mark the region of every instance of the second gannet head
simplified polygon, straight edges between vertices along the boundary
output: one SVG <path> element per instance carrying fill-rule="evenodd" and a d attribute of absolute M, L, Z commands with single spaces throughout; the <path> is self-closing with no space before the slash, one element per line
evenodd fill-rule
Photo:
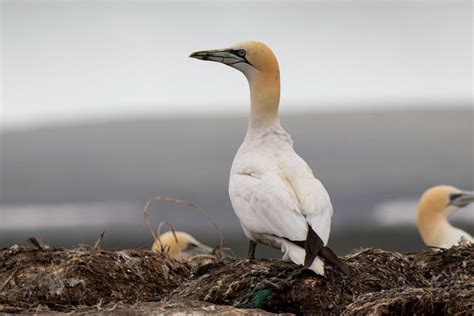
<path fill-rule="evenodd" d="M 448 217 L 457 209 L 474 202 L 474 193 L 462 191 L 454 187 L 445 185 L 440 185 L 431 188 L 424 192 L 420 200 L 417 212 L 417 223 L 418 229 L 423 240 L 427 246 L 442 248 L 448 248 L 459 243 L 462 238 L 472 242 L 472 237 L 464 231 L 454 227 L 447 221 Z"/>
<path fill-rule="evenodd" d="M 254 41 L 249 41 L 235 44 L 229 48 L 208 50 L 204 51 L 196 51 L 189 56 L 201 60 L 213 61 L 224 64 L 241 71 L 246 77 L 249 83 L 251 94 L 251 122 L 258 123 L 272 123 L 276 121 L 278 117 L 278 110 L 280 95 L 280 75 L 278 62 L 274 54 L 270 48 L 263 43 Z"/>
<path fill-rule="evenodd" d="M 201 243 L 188 233 L 176 231 L 174 235 L 171 231 L 169 231 L 157 237 L 160 239 L 155 241 L 152 247 L 152 251 L 159 252 L 165 252 L 176 259 L 181 259 L 186 260 L 196 255 L 205 254 L 210 254 L 213 249 Z"/>

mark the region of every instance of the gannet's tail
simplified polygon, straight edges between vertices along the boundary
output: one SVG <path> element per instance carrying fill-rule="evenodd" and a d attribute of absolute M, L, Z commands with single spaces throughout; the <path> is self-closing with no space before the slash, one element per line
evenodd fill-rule
<path fill-rule="evenodd" d="M 304 265 L 305 258 L 306 254 L 304 249 L 290 241 L 282 239 L 281 250 L 284 254 L 283 256 L 283 260 L 290 260 L 299 265 Z M 319 257 L 315 257 L 315 258 L 311 264 L 308 268 L 312 270 L 316 273 L 320 275 L 324 275 L 324 266 L 323 261 Z"/>
<path fill-rule="evenodd" d="M 349 266 L 337 257 L 333 250 L 326 246 L 322 240 L 309 224 L 307 237 L 304 243 L 304 247 L 306 255 L 305 258 L 305 266 L 309 266 L 314 260 L 318 256 L 323 258 L 343 272 L 344 274 L 349 275 L 350 271 Z"/>
<path fill-rule="evenodd" d="M 290 259 L 294 262 L 309 268 L 319 274 L 324 275 L 324 266 L 321 258 L 323 258 L 328 262 L 336 267 L 346 275 L 350 275 L 350 267 L 340 259 L 338 257 L 333 250 L 325 246 L 323 242 L 310 226 L 308 226 L 308 233 L 306 241 L 290 241 L 283 238 L 281 245 L 281 250 L 284 254 L 283 259 Z"/>

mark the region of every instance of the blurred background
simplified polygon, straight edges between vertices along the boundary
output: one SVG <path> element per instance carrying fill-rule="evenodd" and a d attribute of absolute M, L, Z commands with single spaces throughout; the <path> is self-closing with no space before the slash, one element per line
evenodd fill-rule
<path fill-rule="evenodd" d="M 269 44 L 279 59 L 282 80 L 281 123 L 293 137 L 296 151 L 308 162 L 329 192 L 335 209 L 330 244 L 340 254 L 368 246 L 405 251 L 424 249 L 415 225 L 417 199 L 430 185 L 449 184 L 468 190 L 474 190 L 472 75 L 472 2 L 468 1 L 276 1 L 188 1 L 1 1 L 1 46 L 0 247 L 25 243 L 26 236 L 34 236 L 48 245 L 69 247 L 94 243 L 102 229 L 106 229 L 104 248 L 151 247 L 152 237 L 144 223 L 143 208 L 148 199 L 158 195 L 188 200 L 200 205 L 224 232 L 225 242 L 238 255 L 246 254 L 247 242 L 232 210 L 227 191 L 228 175 L 233 158 L 245 134 L 249 104 L 248 86 L 242 74 L 215 63 L 204 63 L 188 58 L 191 51 L 226 47 L 243 40 L 258 40 Z M 218 235 L 204 216 L 185 206 L 155 203 L 150 208 L 153 226 L 165 220 L 210 245 L 218 244 Z M 474 234 L 474 208 L 462 209 L 453 216 L 454 224 Z M 260 246 L 256 256 L 279 256 L 278 252 Z"/>

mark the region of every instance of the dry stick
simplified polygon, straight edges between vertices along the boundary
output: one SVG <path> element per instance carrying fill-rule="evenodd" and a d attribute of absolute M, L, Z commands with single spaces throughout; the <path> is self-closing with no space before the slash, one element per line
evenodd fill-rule
<path fill-rule="evenodd" d="M 0 287 L 0 291 L 2 291 L 4 287 L 5 287 L 18 271 L 20 269 L 16 268 L 18 269 L 15 269 L 12 273 L 5 281 Z"/>
<path fill-rule="evenodd" d="M 337 303 L 335 302 L 328 296 L 328 298 L 337 309 L 340 314 L 342 313 L 342 311 L 339 307 Z"/>
<path fill-rule="evenodd" d="M 152 201 L 154 201 L 172 203 L 183 205 L 186 205 L 194 208 L 207 218 L 207 220 L 212 224 L 219 234 L 220 238 L 219 248 L 223 248 L 223 234 L 221 230 L 216 223 L 211 220 L 206 214 L 203 208 L 191 202 L 184 200 L 177 199 L 173 198 L 165 197 L 156 196 L 158 197 L 154 197 L 147 202 L 144 209 L 145 221 L 150 229 L 151 229 L 151 225 L 149 223 L 149 219 L 148 208 Z M 152 234 L 156 240 L 156 236 L 153 230 L 152 229 Z"/>
<path fill-rule="evenodd" d="M 35 237 L 27 237 L 26 241 L 35 247 L 39 250 L 44 250 L 44 248 L 43 247 Z"/>
<path fill-rule="evenodd" d="M 105 229 L 103 229 L 100 234 L 93 247 L 94 250 L 99 249 L 100 245 L 100 244 L 102 241 L 104 237 L 105 233 Z"/>
<path fill-rule="evenodd" d="M 174 237 L 176 242 L 178 242 L 177 236 L 176 235 L 175 230 L 173 225 L 167 222 L 163 221 L 162 223 L 161 221 L 158 227 L 157 232 L 158 238 L 161 234 L 161 229 L 163 225 L 167 225 L 168 227 L 171 231 Z"/>
<path fill-rule="evenodd" d="M 178 240 L 174 230 L 174 228 L 170 223 L 166 222 L 160 222 L 160 224 L 157 230 L 157 231 L 156 235 L 150 221 L 148 209 L 151 202 L 151 200 L 148 200 L 144 208 L 144 214 L 145 222 L 151 233 L 155 241 L 157 241 L 160 245 L 161 252 L 165 252 L 165 248 L 160 238 L 159 239 L 160 234 L 160 230 L 163 224 L 167 224 L 171 230 L 175 239 L 176 243 L 178 243 Z"/>
<path fill-rule="evenodd" d="M 149 219 L 149 215 L 148 208 L 151 201 L 150 199 L 145 206 L 144 210 L 145 222 L 150 230 L 150 231 L 153 236 L 155 241 L 157 241 L 160 245 L 161 252 L 168 252 L 166 251 L 170 249 L 165 249 L 165 247 L 160 239 L 161 231 L 162 226 L 166 224 L 168 226 L 172 233 L 176 242 L 177 243 L 178 243 L 178 239 L 176 235 L 174 227 L 169 223 L 167 222 L 160 222 L 159 226 L 158 227 L 156 235 Z"/>
<path fill-rule="evenodd" d="M 38 315 L 41 305 L 42 304 L 39 304 L 36 309 L 34 316 L 35 314 L 35 316 Z"/>
<path fill-rule="evenodd" d="M 161 242 L 155 233 L 153 228 L 150 222 L 148 209 L 150 204 L 152 200 L 148 200 L 144 208 L 144 219 L 147 226 L 149 228 L 154 240 L 158 240 L 160 244 L 160 246 L 162 246 Z"/>
<path fill-rule="evenodd" d="M 108 309 L 103 309 L 107 312 L 110 312 L 115 310 L 118 306 L 119 305 L 123 303 L 120 301 L 118 302 L 112 306 L 112 307 Z"/>
<path fill-rule="evenodd" d="M 103 298 L 101 298 L 97 304 L 92 307 L 94 307 L 99 311 L 101 310 L 101 306 L 103 302 Z"/>
<path fill-rule="evenodd" d="M 170 223 L 166 222 L 160 222 L 157 231 L 158 240 L 160 244 L 161 252 L 167 251 L 170 249 L 165 250 L 160 238 L 162 226 L 166 224 L 168 226 L 172 233 L 174 237 L 176 244 L 178 244 L 178 240 L 173 226 Z M 179 253 L 181 251 L 178 246 Z"/>

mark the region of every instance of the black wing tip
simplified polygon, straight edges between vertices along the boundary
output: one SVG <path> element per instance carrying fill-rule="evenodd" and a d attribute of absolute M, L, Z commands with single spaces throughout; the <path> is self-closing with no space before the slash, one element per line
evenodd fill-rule
<path fill-rule="evenodd" d="M 321 250 L 319 255 L 335 266 L 345 274 L 350 276 L 350 270 L 349 266 L 345 263 L 335 254 L 333 250 L 328 247 L 323 247 Z"/>
<path fill-rule="evenodd" d="M 327 260 L 327 261 L 335 266 L 345 274 L 350 276 L 350 270 L 349 266 L 345 263 L 335 254 L 333 250 L 328 247 L 326 247 L 321 239 L 309 224 L 307 238 L 305 242 L 305 253 L 306 251 L 305 260 L 305 266 L 310 266 L 316 257 L 319 256 Z"/>

